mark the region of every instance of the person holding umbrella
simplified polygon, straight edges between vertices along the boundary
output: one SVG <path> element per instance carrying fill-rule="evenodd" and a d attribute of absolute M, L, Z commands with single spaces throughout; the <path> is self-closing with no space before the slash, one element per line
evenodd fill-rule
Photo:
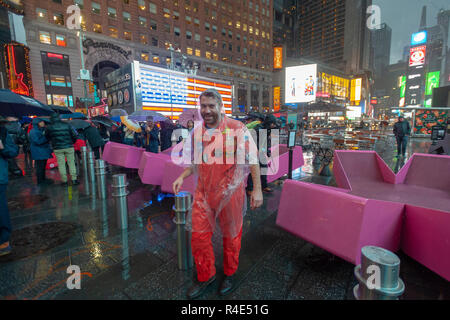
<path fill-rule="evenodd" d="M 144 144 L 147 152 L 158 153 L 159 145 L 160 145 L 159 134 L 159 130 L 157 126 L 156 127 L 153 121 L 153 117 L 147 117 L 147 122 L 144 133 Z"/>
<path fill-rule="evenodd" d="M 14 143 L 10 136 L 8 135 L 7 130 L 4 126 L 8 121 L 1 116 L 0 117 L 0 256 L 6 255 L 11 253 L 12 249 L 9 242 L 11 233 L 11 225 L 10 218 L 6 196 L 6 191 L 8 183 L 8 164 L 7 159 L 13 158 L 18 155 L 18 147 Z"/>
<path fill-rule="evenodd" d="M 45 174 L 47 160 L 52 157 L 52 150 L 49 142 L 45 135 L 45 123 L 43 119 L 39 118 L 35 118 L 33 121 L 33 129 L 29 132 L 29 137 L 31 153 L 32 160 L 34 160 L 36 165 L 36 176 L 38 185 L 45 184 L 49 185 L 53 183 L 53 181 L 49 179 L 46 179 Z"/>
<path fill-rule="evenodd" d="M 69 124 L 61 121 L 59 114 L 51 114 L 50 123 L 46 131 L 46 138 L 50 141 L 57 159 L 59 172 L 61 176 L 62 185 L 65 186 L 68 184 L 68 180 L 66 170 L 66 158 L 68 163 L 73 185 L 78 185 L 76 166 L 75 167 L 74 149 L 73 144 L 77 141 L 77 136 L 73 127 Z"/>

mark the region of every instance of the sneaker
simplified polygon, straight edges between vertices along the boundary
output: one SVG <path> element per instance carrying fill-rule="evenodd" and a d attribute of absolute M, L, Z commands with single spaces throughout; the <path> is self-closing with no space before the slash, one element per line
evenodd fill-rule
<path fill-rule="evenodd" d="M 234 288 L 234 277 L 232 276 L 227 276 L 225 275 L 220 286 L 219 293 L 222 296 L 226 295 L 230 293 L 231 293 Z"/>
<path fill-rule="evenodd" d="M 208 280 L 209 281 L 204 282 L 200 282 L 197 280 L 195 280 L 194 284 L 190 287 L 187 293 L 187 298 L 190 299 L 194 299 L 198 297 L 204 293 L 209 285 L 213 283 L 216 279 L 215 275 Z"/>
<path fill-rule="evenodd" d="M 12 248 L 9 244 L 7 247 L 0 249 L 0 256 L 4 256 L 10 254 L 12 252 Z"/>

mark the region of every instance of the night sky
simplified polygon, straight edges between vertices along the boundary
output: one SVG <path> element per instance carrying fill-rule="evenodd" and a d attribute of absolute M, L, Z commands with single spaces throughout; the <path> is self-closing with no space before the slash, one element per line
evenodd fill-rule
<path fill-rule="evenodd" d="M 450 0 L 373 0 L 373 4 L 381 7 L 381 22 L 387 23 L 391 27 L 392 31 L 391 56 L 390 63 L 395 63 L 402 58 L 404 47 L 410 44 L 411 34 L 418 31 L 421 16 L 422 8 L 425 4 L 427 7 L 427 23 L 428 27 L 433 26 L 437 24 L 437 14 L 441 8 L 448 10 L 450 9 Z"/>

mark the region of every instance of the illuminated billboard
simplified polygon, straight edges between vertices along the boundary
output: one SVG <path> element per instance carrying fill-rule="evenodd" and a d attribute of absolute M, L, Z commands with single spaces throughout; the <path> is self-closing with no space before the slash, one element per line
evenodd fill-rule
<path fill-rule="evenodd" d="M 280 109 L 281 101 L 280 103 L 281 97 L 281 88 L 279 87 L 274 87 L 273 90 L 273 110 L 274 112 L 278 112 Z"/>
<path fill-rule="evenodd" d="M 31 73 L 30 63 L 29 58 L 29 49 L 25 46 L 21 44 L 5 44 L 4 47 L 4 61 L 6 69 L 7 78 L 8 82 L 8 86 L 11 91 L 19 94 L 29 96 L 33 96 L 33 91 Z"/>
<path fill-rule="evenodd" d="M 226 114 L 232 114 L 232 85 L 224 81 L 215 80 L 196 76 L 187 75 L 183 73 L 147 65 L 140 63 L 139 73 L 141 86 L 142 102 L 142 109 L 156 111 L 177 120 L 179 116 L 185 109 L 192 109 L 198 107 L 199 97 L 202 92 L 211 88 L 215 89 L 221 94 L 223 101 Z"/>
<path fill-rule="evenodd" d="M 425 64 L 426 52 L 426 47 L 425 45 L 423 46 L 414 47 L 410 49 L 410 53 L 409 66 L 411 67 L 415 66 L 419 66 Z"/>
<path fill-rule="evenodd" d="M 313 102 L 316 100 L 317 84 L 317 64 L 313 64 L 309 65 L 306 65 L 286 68 L 285 91 L 285 103 L 291 103 Z"/>
<path fill-rule="evenodd" d="M 439 87 L 440 79 L 440 71 L 435 71 L 437 72 L 430 72 L 427 74 L 426 83 L 425 95 L 432 95 L 433 93 L 433 88 L 437 88 Z"/>
<path fill-rule="evenodd" d="M 320 72 L 318 79 L 319 81 L 317 91 L 317 97 L 327 98 L 332 97 L 344 100 L 349 97 L 349 87 L 350 81 L 347 79 L 338 76 L 332 75 L 322 72 Z"/>
<path fill-rule="evenodd" d="M 350 99 L 354 104 L 359 105 L 359 101 L 361 100 L 362 84 L 362 78 L 358 78 L 356 79 L 352 79 L 351 84 L 351 99 Z"/>
<path fill-rule="evenodd" d="M 112 109 L 118 108 L 125 109 L 129 114 L 135 111 L 144 110 L 150 110 L 158 112 L 173 119 L 178 119 L 180 114 L 186 109 L 194 109 L 198 107 L 199 99 L 199 95 L 204 91 L 211 88 L 215 89 L 221 94 L 224 106 L 224 110 L 226 114 L 232 114 L 232 85 L 224 81 L 220 81 L 196 76 L 187 75 L 183 73 L 153 66 L 147 65 L 134 61 L 134 62 L 114 71 L 106 76 L 107 80 L 108 106 Z"/>
<path fill-rule="evenodd" d="M 274 47 L 274 54 L 273 59 L 274 65 L 274 69 L 282 69 L 283 67 L 283 48 L 281 47 Z"/>
<path fill-rule="evenodd" d="M 426 43 L 427 41 L 427 31 L 422 31 L 420 32 L 419 32 L 412 34 L 411 43 L 412 46 L 420 45 Z"/>

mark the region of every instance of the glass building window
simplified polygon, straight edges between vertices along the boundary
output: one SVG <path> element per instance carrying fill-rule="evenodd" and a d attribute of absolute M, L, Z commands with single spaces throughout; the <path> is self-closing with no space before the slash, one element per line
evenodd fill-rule
<path fill-rule="evenodd" d="M 64 15 L 61 13 L 54 13 L 53 18 L 53 19 L 55 23 L 56 24 L 60 25 L 64 25 Z"/>
<path fill-rule="evenodd" d="M 164 31 L 170 33 L 171 28 L 169 24 L 165 23 L 164 26 Z"/>
<path fill-rule="evenodd" d="M 200 24 L 200 20 L 197 18 L 194 19 L 194 24 L 197 26 L 201 25 Z"/>
<path fill-rule="evenodd" d="M 36 8 L 36 11 L 37 19 L 44 21 L 47 21 L 48 17 L 47 16 L 47 10 L 40 8 Z"/>
<path fill-rule="evenodd" d="M 100 14 L 101 10 L 101 8 L 100 4 L 95 2 L 91 2 L 92 12 L 96 14 Z"/>
<path fill-rule="evenodd" d="M 146 45 L 148 44 L 147 36 L 143 34 L 141 34 L 140 37 L 140 43 Z"/>
<path fill-rule="evenodd" d="M 157 30 L 157 22 L 155 20 L 151 19 L 150 20 L 150 29 L 153 30 Z"/>
<path fill-rule="evenodd" d="M 74 4 L 76 5 L 81 9 L 83 9 L 84 5 L 84 0 L 74 0 Z"/>
<path fill-rule="evenodd" d="M 138 0 L 138 6 L 140 10 L 144 10 L 146 9 L 146 5 L 145 0 Z"/>
<path fill-rule="evenodd" d="M 175 20 L 179 20 L 179 12 L 175 11 L 173 11 L 173 19 Z"/>
<path fill-rule="evenodd" d="M 195 42 L 196 41 L 200 41 L 201 39 L 201 38 L 200 34 L 198 34 L 196 33 L 194 37 Z"/>
<path fill-rule="evenodd" d="M 66 41 L 66 37 L 63 35 L 56 35 L 56 42 L 57 46 L 59 46 L 66 47 L 67 45 Z"/>
<path fill-rule="evenodd" d="M 192 40 L 192 32 L 190 31 L 186 31 L 186 39 L 190 40 L 191 38 Z"/>
<path fill-rule="evenodd" d="M 108 7 L 108 16 L 111 18 L 116 19 L 117 17 L 117 12 L 115 8 Z"/>
<path fill-rule="evenodd" d="M 127 23 L 131 22 L 131 17 L 130 13 L 124 11 L 123 14 L 123 18 L 124 22 L 129 22 Z"/>
<path fill-rule="evenodd" d="M 195 55 L 199 57 L 201 57 L 201 50 L 199 49 L 195 49 Z"/>
<path fill-rule="evenodd" d="M 99 24 L 93 24 L 93 31 L 97 33 L 102 33 L 102 26 Z"/>
<path fill-rule="evenodd" d="M 175 36 L 180 36 L 180 28 L 178 27 L 174 27 L 174 32 Z"/>
<path fill-rule="evenodd" d="M 139 17 L 139 25 L 143 27 L 147 27 L 147 19 L 144 17 Z"/>
<path fill-rule="evenodd" d="M 193 49 L 191 47 L 187 47 L 186 52 L 188 53 L 186 54 L 193 55 Z"/>
<path fill-rule="evenodd" d="M 152 37 L 152 46 L 153 46 L 157 47 L 158 45 L 158 38 L 154 37 Z"/>
<path fill-rule="evenodd" d="M 158 63 L 160 63 L 160 59 L 158 55 L 154 54 L 152 59 L 154 63 L 160 64 Z"/>
<path fill-rule="evenodd" d="M 141 53 L 141 59 L 144 61 L 149 61 L 149 54 L 147 53 Z"/>
<path fill-rule="evenodd" d="M 40 31 L 39 33 L 40 43 L 49 44 L 53 43 L 51 41 L 51 37 L 49 32 L 44 31 Z"/>
<path fill-rule="evenodd" d="M 186 23 L 190 24 L 192 22 L 192 18 L 189 16 L 187 16 L 185 17 Z"/>
<path fill-rule="evenodd" d="M 158 13 L 157 12 L 157 8 L 156 4 L 155 4 L 151 2 L 149 4 L 149 11 L 154 14 Z"/>
<path fill-rule="evenodd" d="M 205 25 L 205 30 L 209 31 L 210 29 L 210 24 L 206 22 Z"/>
<path fill-rule="evenodd" d="M 207 51 L 205 52 L 205 56 L 207 59 L 211 59 L 211 52 Z"/>
<path fill-rule="evenodd" d="M 163 11 L 165 13 L 162 15 L 166 18 L 170 18 L 171 16 L 170 10 L 166 8 L 164 8 Z"/>
<path fill-rule="evenodd" d="M 129 31 L 124 31 L 124 38 L 127 40 L 132 40 L 132 33 Z"/>
<path fill-rule="evenodd" d="M 118 29 L 114 27 L 110 27 L 108 28 L 109 30 L 109 35 L 114 38 L 118 38 Z"/>
<path fill-rule="evenodd" d="M 205 39 L 205 44 L 209 46 L 210 46 L 211 42 L 210 37 L 206 36 Z"/>

